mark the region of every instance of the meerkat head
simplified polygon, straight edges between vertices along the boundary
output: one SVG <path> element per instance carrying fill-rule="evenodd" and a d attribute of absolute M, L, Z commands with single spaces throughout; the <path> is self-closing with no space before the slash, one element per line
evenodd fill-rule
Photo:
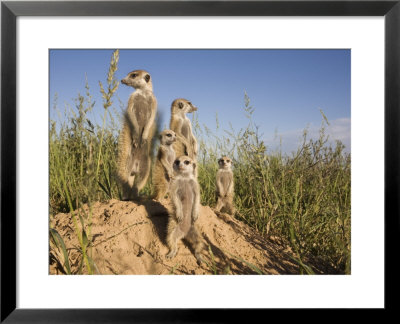
<path fill-rule="evenodd" d="M 232 161 L 229 157 L 225 156 L 223 157 L 222 157 L 218 160 L 219 168 L 222 169 L 227 169 L 225 170 L 231 169 L 232 163 Z"/>
<path fill-rule="evenodd" d="M 196 111 L 197 111 L 197 107 L 196 107 L 189 101 L 185 99 L 181 98 L 173 101 L 171 108 L 171 112 L 174 114 L 178 113 L 179 114 L 183 114 L 190 113 Z"/>
<path fill-rule="evenodd" d="M 176 134 L 174 131 L 170 130 L 165 130 L 160 133 L 159 138 L 162 145 L 170 145 L 176 141 Z"/>
<path fill-rule="evenodd" d="M 125 78 L 121 80 L 121 83 L 132 87 L 136 89 L 148 89 L 152 90 L 152 82 L 150 74 L 147 71 L 143 70 L 136 70 L 129 73 L 128 74 Z"/>
<path fill-rule="evenodd" d="M 186 177 L 190 177 L 195 176 L 196 164 L 190 157 L 186 156 L 181 156 L 174 161 L 173 168 L 176 173 L 176 174 L 181 175 Z"/>

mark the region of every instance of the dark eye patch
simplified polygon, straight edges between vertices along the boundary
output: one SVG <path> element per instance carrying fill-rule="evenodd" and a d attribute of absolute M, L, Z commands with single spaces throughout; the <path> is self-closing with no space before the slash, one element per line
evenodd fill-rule
<path fill-rule="evenodd" d="M 182 109 L 184 105 L 182 104 L 184 103 L 180 102 L 179 101 L 178 106 L 181 110 Z"/>
<path fill-rule="evenodd" d="M 150 75 L 148 74 L 146 74 L 145 77 L 144 76 L 146 82 L 148 83 L 150 80 Z"/>
<path fill-rule="evenodd" d="M 132 78 L 134 78 L 138 76 L 136 75 L 138 74 L 134 73 L 129 76 Z"/>
<path fill-rule="evenodd" d="M 189 165 L 190 163 L 190 161 L 186 160 L 184 162 L 185 165 Z"/>
<path fill-rule="evenodd" d="M 167 137 L 171 137 L 173 135 L 169 134 L 166 134 Z"/>
<path fill-rule="evenodd" d="M 179 165 L 179 160 L 176 160 L 174 163 L 174 164 Z"/>

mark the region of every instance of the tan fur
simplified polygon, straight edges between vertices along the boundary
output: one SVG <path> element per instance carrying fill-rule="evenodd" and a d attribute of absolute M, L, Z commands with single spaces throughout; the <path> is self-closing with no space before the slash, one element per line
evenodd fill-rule
<path fill-rule="evenodd" d="M 171 108 L 171 112 L 170 129 L 174 131 L 177 136 L 177 140 L 174 145 L 174 149 L 177 156 L 187 155 L 196 161 L 198 149 L 197 145 L 197 141 L 193 133 L 190 119 L 186 117 L 186 114 L 192 112 L 197 111 L 197 107 L 193 106 L 191 102 L 185 99 L 180 98 L 173 101 Z"/>
<path fill-rule="evenodd" d="M 177 253 L 178 249 L 177 245 L 180 240 L 184 238 L 192 245 L 198 263 L 202 262 L 201 253 L 203 246 L 202 240 L 197 228 L 196 223 L 199 216 L 200 200 L 200 190 L 195 175 L 196 164 L 192 159 L 187 156 L 182 156 L 174 161 L 174 176 L 170 186 L 170 195 L 173 206 L 173 211 L 169 218 L 167 241 L 168 246 L 170 250 L 166 257 L 173 258 Z"/>
<path fill-rule="evenodd" d="M 169 189 L 170 182 L 173 177 L 173 163 L 175 159 L 175 152 L 172 147 L 173 144 L 176 140 L 176 134 L 171 130 L 165 130 L 159 134 L 160 143 L 160 147 L 159 147 L 153 173 L 153 184 L 155 192 L 154 198 L 159 201 L 164 198 L 167 193 Z"/>
<path fill-rule="evenodd" d="M 152 81 L 149 73 L 143 70 L 136 70 L 129 73 L 121 82 L 136 89 L 131 95 L 129 99 L 123 122 L 122 129 L 120 133 L 118 145 L 118 179 L 122 187 L 122 195 L 123 200 L 129 200 L 137 198 L 141 189 L 145 186 L 150 173 L 151 161 L 150 151 L 152 138 L 155 131 L 155 119 L 157 108 L 157 101 L 153 93 Z"/>
<path fill-rule="evenodd" d="M 231 215 L 235 214 L 235 210 L 233 202 L 234 196 L 234 182 L 233 173 L 231 169 L 231 159 L 225 156 L 218 160 L 219 168 L 217 172 L 216 179 L 216 188 L 217 204 L 215 210 L 218 212 L 226 212 Z"/>

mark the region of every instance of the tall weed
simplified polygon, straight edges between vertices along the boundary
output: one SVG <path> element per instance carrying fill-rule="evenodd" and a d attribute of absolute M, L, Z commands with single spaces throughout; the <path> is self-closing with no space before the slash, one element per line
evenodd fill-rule
<path fill-rule="evenodd" d="M 351 161 L 350 154 L 345 152 L 343 144 L 338 141 L 335 146 L 329 145 L 325 129 L 329 122 L 321 110 L 322 122 L 318 139 L 308 138 L 308 131 L 304 130 L 302 145 L 291 155 L 283 154 L 281 150 L 269 151 L 259 132 L 259 128 L 252 119 L 254 110 L 246 93 L 245 96 L 244 112 L 248 120 L 248 126 L 238 131 L 231 129 L 222 136 L 215 136 L 207 126 L 201 126 L 194 117 L 195 133 L 200 137 L 199 172 L 199 181 L 202 192 L 202 204 L 215 205 L 215 176 L 217 168 L 217 159 L 223 155 L 229 155 L 233 159 L 235 187 L 235 204 L 238 210 L 236 216 L 265 236 L 278 236 L 287 241 L 297 256 L 296 260 L 305 273 L 312 273 L 311 269 L 305 264 L 305 259 L 314 262 L 322 262 L 333 268 L 339 273 L 350 273 L 350 228 L 351 194 L 350 171 Z"/>

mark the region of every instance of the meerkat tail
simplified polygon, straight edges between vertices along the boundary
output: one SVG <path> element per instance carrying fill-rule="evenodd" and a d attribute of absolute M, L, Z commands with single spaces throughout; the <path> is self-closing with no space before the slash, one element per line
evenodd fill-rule
<path fill-rule="evenodd" d="M 128 168 L 128 161 L 131 154 L 131 149 L 130 151 L 131 143 L 131 138 L 130 134 L 129 127 L 124 123 L 118 139 L 118 145 L 117 168 L 117 176 L 123 181 L 125 181 L 129 173 Z"/>

